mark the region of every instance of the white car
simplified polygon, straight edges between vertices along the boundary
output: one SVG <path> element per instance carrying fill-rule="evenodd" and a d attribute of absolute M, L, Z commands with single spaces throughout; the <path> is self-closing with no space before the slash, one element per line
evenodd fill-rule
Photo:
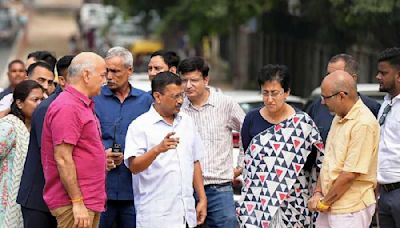
<path fill-rule="evenodd" d="M 260 107 L 264 105 L 261 93 L 261 91 L 257 90 L 237 90 L 235 91 L 223 91 L 224 94 L 232 97 L 241 107 L 244 111 L 246 113 L 253 109 Z M 237 159 L 239 155 L 240 149 L 240 133 L 235 131 L 233 133 L 233 146 L 234 144 L 233 153 L 233 167 L 237 167 Z M 302 98 L 297 96 L 289 95 L 286 101 L 289 104 L 298 109 L 303 110 L 306 103 L 306 100 Z M 236 203 L 239 200 L 241 192 L 242 182 L 242 178 L 240 175 L 238 178 L 239 181 L 235 182 L 233 186 L 234 190 L 234 199 Z"/>
<path fill-rule="evenodd" d="M 133 87 L 140 89 L 147 92 L 147 91 L 151 91 L 151 82 L 149 79 L 147 72 L 137 72 L 139 73 L 134 73 L 129 77 L 129 81 Z"/>

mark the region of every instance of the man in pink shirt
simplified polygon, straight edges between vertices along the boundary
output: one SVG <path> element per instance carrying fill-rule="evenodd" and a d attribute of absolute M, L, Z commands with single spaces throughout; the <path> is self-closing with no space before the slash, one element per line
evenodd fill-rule
<path fill-rule="evenodd" d="M 42 161 L 45 180 L 44 199 L 51 212 L 57 219 L 58 227 L 98 227 L 100 212 L 104 211 L 104 207 L 106 199 L 105 185 L 106 163 L 106 155 L 102 142 L 99 122 L 94 112 L 94 104 L 91 98 L 100 94 L 101 85 L 105 83 L 106 72 L 105 61 L 99 56 L 91 52 L 78 54 L 72 61 L 68 71 L 70 85 L 62 92 L 50 106 L 45 117 L 42 136 Z"/>

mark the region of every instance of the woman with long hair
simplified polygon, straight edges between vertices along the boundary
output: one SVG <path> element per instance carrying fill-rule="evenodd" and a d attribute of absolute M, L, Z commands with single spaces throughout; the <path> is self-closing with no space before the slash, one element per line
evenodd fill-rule
<path fill-rule="evenodd" d="M 43 99 L 44 94 L 44 90 L 37 82 L 30 80 L 26 80 L 17 85 L 13 93 L 13 101 L 10 113 L 6 116 L 0 119 L 0 201 L 0 227 L 23 227 L 22 213 L 20 207 L 16 202 L 16 198 L 18 193 L 20 181 L 28 149 L 29 141 L 29 134 L 31 126 L 31 117 L 33 112 Z"/>
<path fill-rule="evenodd" d="M 307 202 L 312 193 L 312 187 L 316 181 L 323 157 L 323 145 L 318 129 L 310 117 L 305 113 L 287 104 L 286 99 L 290 93 L 290 79 L 287 67 L 282 65 L 266 65 L 261 70 L 258 76 L 258 80 L 263 98 L 264 106 L 249 112 L 246 116 L 241 130 L 242 142 L 245 152 L 242 166 L 244 183 L 238 209 L 240 227 L 285 227 L 312 227 L 313 215 L 307 208 Z"/>

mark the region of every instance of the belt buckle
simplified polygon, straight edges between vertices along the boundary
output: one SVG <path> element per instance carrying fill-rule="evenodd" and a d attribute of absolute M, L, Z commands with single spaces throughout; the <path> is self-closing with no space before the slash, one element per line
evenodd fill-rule
<path fill-rule="evenodd" d="M 396 187 L 395 183 L 389 183 L 391 184 L 387 184 L 383 185 L 384 190 L 387 192 L 388 192 L 392 191 L 396 189 Z"/>

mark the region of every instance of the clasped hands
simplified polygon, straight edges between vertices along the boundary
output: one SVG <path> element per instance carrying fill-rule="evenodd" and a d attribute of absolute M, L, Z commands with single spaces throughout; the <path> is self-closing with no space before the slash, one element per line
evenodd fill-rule
<path fill-rule="evenodd" d="M 326 212 L 330 210 L 330 205 L 323 201 L 323 196 L 320 192 L 316 192 L 308 201 L 308 208 L 311 212 L 312 211 Z"/>

